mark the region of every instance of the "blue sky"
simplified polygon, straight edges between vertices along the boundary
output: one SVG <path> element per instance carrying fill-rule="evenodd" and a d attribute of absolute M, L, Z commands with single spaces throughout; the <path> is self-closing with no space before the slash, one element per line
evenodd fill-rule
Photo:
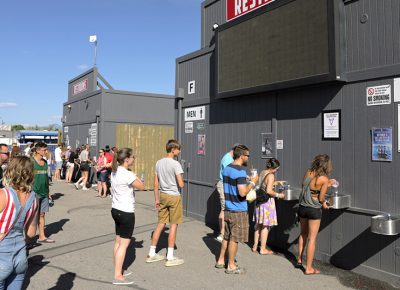
<path fill-rule="evenodd" d="M 67 87 L 68 81 L 93 66 L 94 45 L 88 41 L 90 35 L 96 34 L 98 39 L 98 49 L 97 66 L 100 72 L 115 89 L 141 92 L 174 94 L 175 78 L 175 59 L 200 48 L 201 0 L 67 0 L 62 1 L 46 0 L 29 1 L 14 0 L 1 2 L 0 8 L 0 123 L 13 124 L 43 125 L 59 123 L 62 113 L 62 105 L 67 99 Z"/>

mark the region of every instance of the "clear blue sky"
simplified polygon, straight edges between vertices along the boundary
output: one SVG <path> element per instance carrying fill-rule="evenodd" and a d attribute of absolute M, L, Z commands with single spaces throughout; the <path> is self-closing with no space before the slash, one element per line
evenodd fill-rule
<path fill-rule="evenodd" d="M 13 124 L 45 125 L 55 123 L 59 124 L 62 113 L 62 104 L 67 101 L 67 87 L 68 81 L 93 66 L 94 45 L 88 41 L 90 35 L 96 34 L 98 38 L 98 51 L 97 66 L 100 72 L 115 89 L 153 93 L 174 94 L 175 78 L 175 59 L 200 48 L 201 0 L 66 0 L 62 1 L 46 0 L 30 1 L 15 0 L 2 2 L 0 8 L 0 123 Z"/>

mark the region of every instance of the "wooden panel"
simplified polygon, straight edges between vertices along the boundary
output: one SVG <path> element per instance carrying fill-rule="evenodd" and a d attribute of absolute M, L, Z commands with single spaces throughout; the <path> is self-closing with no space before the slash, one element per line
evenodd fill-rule
<path fill-rule="evenodd" d="M 153 189 L 155 166 L 156 161 L 164 157 L 166 153 L 165 149 L 165 145 L 168 140 L 174 138 L 174 126 L 168 126 L 145 125 L 127 124 L 118 124 L 116 127 L 116 147 L 121 148 L 127 147 L 133 149 L 136 157 L 132 170 L 140 177 L 142 173 L 144 174 L 145 186 L 145 190 Z"/>

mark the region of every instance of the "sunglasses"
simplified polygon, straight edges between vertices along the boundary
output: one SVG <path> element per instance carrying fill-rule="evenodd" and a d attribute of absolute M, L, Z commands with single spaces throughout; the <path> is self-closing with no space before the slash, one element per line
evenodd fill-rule
<path fill-rule="evenodd" d="M 10 152 L 0 152 L 0 154 L 4 154 L 8 156 L 10 155 Z"/>
<path fill-rule="evenodd" d="M 249 154 L 245 154 L 242 156 L 250 157 L 250 155 Z"/>

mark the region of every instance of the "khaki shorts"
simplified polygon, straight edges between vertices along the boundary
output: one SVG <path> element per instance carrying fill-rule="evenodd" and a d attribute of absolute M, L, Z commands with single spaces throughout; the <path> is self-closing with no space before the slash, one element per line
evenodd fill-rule
<path fill-rule="evenodd" d="M 224 240 L 231 240 L 237 242 L 244 243 L 248 241 L 249 228 L 248 213 L 246 212 L 240 212 L 224 211 L 224 219 L 225 225 Z"/>
<path fill-rule="evenodd" d="M 225 208 L 225 201 L 224 188 L 223 183 L 222 181 L 218 181 L 218 183 L 216 185 L 217 190 L 219 194 L 220 204 L 222 212 Z"/>
<path fill-rule="evenodd" d="M 183 219 L 183 215 L 182 202 L 181 195 L 171 195 L 160 192 L 160 207 L 158 213 L 158 223 L 163 224 L 167 223 L 170 224 L 181 224 Z"/>

